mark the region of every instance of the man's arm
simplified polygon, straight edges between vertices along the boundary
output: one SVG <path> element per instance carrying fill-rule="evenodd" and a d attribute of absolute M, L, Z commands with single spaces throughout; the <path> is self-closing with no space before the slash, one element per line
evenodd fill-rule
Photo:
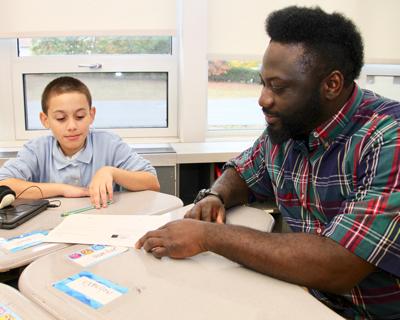
<path fill-rule="evenodd" d="M 368 263 L 329 238 L 303 233 L 266 233 L 238 226 L 215 225 L 205 227 L 204 249 L 224 256 L 249 268 L 279 279 L 304 286 L 338 294 L 347 292 L 374 270 L 374 266 Z"/>
<path fill-rule="evenodd" d="M 211 223 L 189 219 L 185 219 L 170 223 L 157 230 L 149 232 L 137 242 L 136 247 L 143 248 L 157 257 L 168 256 L 175 258 L 184 258 L 206 251 L 214 252 L 254 270 L 279 279 L 307 287 L 337 294 L 347 292 L 376 268 L 350 252 L 329 238 L 309 234 L 297 233 L 265 233 L 244 227 Z"/>
<path fill-rule="evenodd" d="M 17 196 L 21 194 L 21 198 L 32 199 L 36 199 L 54 197 L 59 196 L 75 198 L 80 197 L 86 197 L 90 195 L 87 189 L 80 187 L 65 184 L 53 183 L 41 183 L 31 182 L 20 179 L 10 178 L 0 181 L 0 185 L 5 185 L 11 188 L 17 195 Z"/>
<path fill-rule="evenodd" d="M 212 196 L 208 196 L 199 202 L 186 213 L 185 217 L 195 219 L 207 221 L 216 221 L 222 223 L 225 219 L 225 208 L 230 208 L 236 205 L 247 203 L 248 199 L 249 189 L 245 182 L 236 171 L 234 168 L 228 168 L 223 173 L 214 183 L 211 189 L 220 195 L 224 202 L 223 204 L 218 197 Z"/>
<path fill-rule="evenodd" d="M 227 168 L 223 173 L 215 182 L 211 189 L 219 193 L 224 201 L 226 209 L 230 208 L 236 205 L 243 204 L 248 202 L 248 198 L 249 188 L 245 182 L 236 171 L 236 170 L 232 168 Z"/>

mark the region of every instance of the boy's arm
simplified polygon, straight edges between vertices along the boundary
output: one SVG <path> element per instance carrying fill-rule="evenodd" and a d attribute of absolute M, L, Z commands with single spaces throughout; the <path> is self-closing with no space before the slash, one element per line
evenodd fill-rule
<path fill-rule="evenodd" d="M 153 174 L 149 172 L 141 171 L 131 171 L 123 169 L 117 168 L 112 167 L 113 177 L 114 181 L 119 185 L 131 191 L 151 190 L 156 191 L 160 191 L 160 185 L 157 177 Z"/>
<path fill-rule="evenodd" d="M 132 171 L 110 166 L 105 166 L 98 170 L 94 176 L 89 186 L 89 191 L 92 203 L 96 208 L 100 208 L 100 206 L 107 207 L 107 202 L 108 200 L 112 201 L 113 197 L 113 182 L 128 190 L 133 191 L 149 190 L 158 191 L 160 190 L 160 185 L 156 176 L 150 172 L 142 171 Z"/>
<path fill-rule="evenodd" d="M 31 182 L 20 179 L 11 178 L 0 181 L 0 185 L 5 185 L 12 189 L 17 195 L 17 196 L 21 194 L 21 198 L 32 199 L 36 199 L 53 197 L 60 196 L 73 198 L 90 196 L 88 190 L 84 188 L 70 185 L 66 184 L 52 183 L 41 183 Z"/>

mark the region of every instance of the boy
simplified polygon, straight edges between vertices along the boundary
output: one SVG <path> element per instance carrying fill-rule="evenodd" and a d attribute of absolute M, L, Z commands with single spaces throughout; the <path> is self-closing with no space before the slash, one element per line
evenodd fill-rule
<path fill-rule="evenodd" d="M 92 105 L 91 95 L 86 85 L 79 80 L 71 77 L 60 77 L 48 83 L 42 95 L 42 111 L 39 116 L 44 127 L 50 129 L 53 135 L 45 136 L 34 139 L 25 144 L 15 159 L 8 160 L 0 170 L 0 185 L 7 185 L 18 194 L 23 192 L 24 198 L 32 198 L 61 196 L 66 197 L 84 197 L 89 196 L 92 203 L 96 208 L 107 207 L 107 200 L 112 200 L 114 183 L 130 191 L 149 190 L 159 191 L 160 186 L 154 169 L 147 160 L 143 159 L 116 135 L 105 131 L 92 131 L 88 129 L 94 121 L 96 110 Z"/>

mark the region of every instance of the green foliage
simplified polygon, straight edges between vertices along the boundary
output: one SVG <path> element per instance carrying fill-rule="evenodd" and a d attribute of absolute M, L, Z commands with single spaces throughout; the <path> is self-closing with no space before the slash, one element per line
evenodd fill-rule
<path fill-rule="evenodd" d="M 229 68 L 225 73 L 217 75 L 209 75 L 209 80 L 211 81 L 222 82 L 231 82 L 250 83 L 254 83 L 258 81 L 259 77 L 259 72 L 260 71 L 251 69 L 243 68 Z"/>
<path fill-rule="evenodd" d="M 63 37 L 61 38 L 37 38 L 32 40 L 31 50 L 34 55 L 63 55 L 86 54 L 164 54 L 171 54 L 171 41 L 170 37 Z"/>
<path fill-rule="evenodd" d="M 229 61 L 216 60 L 214 61 L 209 61 L 208 75 L 209 81 L 224 82 L 252 83 L 256 83 L 258 81 L 259 77 L 258 63 L 254 61 L 235 61 L 237 60 Z"/>

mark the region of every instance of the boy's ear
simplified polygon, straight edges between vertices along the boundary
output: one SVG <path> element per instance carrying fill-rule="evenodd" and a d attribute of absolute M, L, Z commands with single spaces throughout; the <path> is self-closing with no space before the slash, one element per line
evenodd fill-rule
<path fill-rule="evenodd" d="M 48 118 L 48 117 L 44 112 L 40 112 L 40 119 L 43 126 L 47 129 L 49 129 Z"/>
<path fill-rule="evenodd" d="M 91 122 L 90 124 L 92 124 L 95 118 L 96 110 L 96 109 L 93 105 L 90 110 L 90 114 Z"/>

